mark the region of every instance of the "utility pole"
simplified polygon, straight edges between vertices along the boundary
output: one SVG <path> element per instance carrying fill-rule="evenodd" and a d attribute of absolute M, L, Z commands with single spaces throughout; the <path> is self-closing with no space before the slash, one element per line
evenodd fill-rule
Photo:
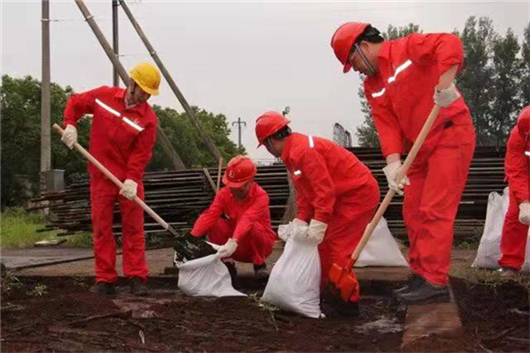
<path fill-rule="evenodd" d="M 238 146 L 239 150 L 241 150 L 242 142 L 241 126 L 244 125 L 246 128 L 246 122 L 241 120 L 241 119 L 239 116 L 237 122 L 232 122 L 232 126 L 237 125 L 238 125 Z"/>
<path fill-rule="evenodd" d="M 49 0 L 42 0 L 42 16 L 41 20 L 42 32 L 42 70 L 41 93 L 41 162 L 40 166 L 41 176 L 41 181 L 40 190 L 42 191 L 46 189 L 45 177 L 45 173 L 51 170 L 51 131 L 50 84 L 50 13 L 50 5 Z"/>
<path fill-rule="evenodd" d="M 118 14 L 119 0 L 112 0 L 112 8 L 113 30 L 113 49 L 116 56 L 119 57 L 119 35 Z M 113 86 L 119 87 L 119 75 L 117 70 L 113 65 Z"/>

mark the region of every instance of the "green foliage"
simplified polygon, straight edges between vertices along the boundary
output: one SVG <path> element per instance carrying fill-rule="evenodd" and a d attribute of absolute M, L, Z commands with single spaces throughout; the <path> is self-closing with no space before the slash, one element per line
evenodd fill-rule
<path fill-rule="evenodd" d="M 20 208 L 8 208 L 1 216 L 2 220 L 0 226 L 0 246 L 3 248 L 33 247 L 34 243 L 41 240 L 46 239 L 54 235 L 54 233 L 50 234 L 49 232 L 37 232 L 37 230 L 43 228 L 45 222 L 43 217 L 37 213 L 27 213 L 24 209 L 19 207 Z"/>
<path fill-rule="evenodd" d="M 47 222 L 43 215 L 39 213 L 30 213 L 26 211 L 21 207 L 7 208 L 1 213 L 0 236 L 0 248 L 22 248 L 33 247 L 35 242 L 43 240 L 55 240 L 60 238 L 56 231 L 38 232 L 38 230 L 44 229 Z M 92 235 L 89 231 L 68 236 L 64 245 L 74 247 L 84 247 L 91 248 L 93 244 L 92 239 Z"/>
<path fill-rule="evenodd" d="M 521 54 L 522 52 L 521 69 L 522 80 L 521 85 L 521 100 L 522 106 L 526 106 L 530 105 L 530 24 L 528 24 L 524 31 L 524 36 L 523 40 Z"/>
<path fill-rule="evenodd" d="M 2 153 L 1 166 L 1 208 L 25 205 L 28 198 L 38 196 L 40 180 L 40 145 L 41 123 L 40 119 L 41 83 L 32 77 L 16 78 L 6 75 L 2 77 L 2 88 L 0 93 L 1 125 L 1 149 Z M 154 107 L 161 125 L 168 136 L 173 146 L 188 168 L 208 166 L 216 166 L 218 162 L 211 157 L 200 136 L 185 114 L 181 114 L 170 108 Z M 246 154 L 243 147 L 240 152 L 237 147 L 229 138 L 230 130 L 226 117 L 221 114 L 215 114 L 193 107 L 195 113 L 203 128 L 211 137 L 226 161 L 239 153 Z M 67 149 L 60 140 L 60 135 L 52 131 L 51 140 L 52 162 L 53 168 L 65 170 L 66 182 L 70 182 L 87 173 L 87 162 L 78 152 Z M 63 113 L 67 101 L 73 90 L 69 87 L 63 88 L 56 84 L 51 84 L 51 122 L 62 125 Z M 169 159 L 158 142 L 147 170 L 169 170 L 173 169 Z M 85 117 L 78 122 L 78 139 L 81 145 L 88 147 L 90 127 L 90 119 Z"/>
<path fill-rule="evenodd" d="M 483 17 L 478 20 L 473 16 L 467 19 L 463 32 L 460 36 L 464 47 L 464 55 L 465 69 L 458 75 L 456 82 L 457 86 L 463 95 L 472 115 L 477 135 L 477 144 L 482 145 L 488 145 L 491 141 L 489 121 L 490 117 L 490 103 L 493 99 L 495 92 L 493 84 L 493 78 L 494 74 L 493 69 L 489 64 L 490 60 L 490 56 L 493 51 L 493 41 L 497 35 L 494 31 L 493 24 L 489 18 Z"/>
<path fill-rule="evenodd" d="M 159 121 L 169 139 L 183 161 L 188 168 L 197 168 L 205 166 L 216 166 L 218 163 L 210 154 L 202 140 L 200 134 L 192 125 L 189 119 L 185 113 L 179 113 L 175 110 L 171 108 L 164 108 L 154 105 L 154 109 L 159 119 Z M 225 161 L 240 153 L 245 154 L 245 148 L 239 151 L 236 145 L 229 139 L 230 131 L 226 117 L 221 114 L 216 115 L 200 109 L 196 107 L 192 107 L 196 117 L 200 122 L 204 130 L 212 139 L 214 143 L 220 151 Z M 156 144 L 155 151 L 152 160 L 147 170 L 158 170 L 171 169 L 171 163 L 169 159 L 165 154 L 160 144 Z"/>

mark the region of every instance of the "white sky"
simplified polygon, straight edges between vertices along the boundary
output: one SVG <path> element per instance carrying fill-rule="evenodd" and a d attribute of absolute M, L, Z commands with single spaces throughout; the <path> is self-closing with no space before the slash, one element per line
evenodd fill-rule
<path fill-rule="evenodd" d="M 491 18 L 497 31 L 503 35 L 509 26 L 521 40 L 530 16 L 530 1 L 470 2 L 400 2 L 396 1 L 302 2 L 148 1 L 129 1 L 131 9 L 189 103 L 215 113 L 224 113 L 231 122 L 240 117 L 248 123 L 243 132 L 243 143 L 253 158 L 272 158 L 264 149 L 257 150 L 254 129 L 256 117 L 268 110 L 280 111 L 287 105 L 291 107 L 292 127 L 295 131 L 332 138 L 332 126 L 337 121 L 354 135 L 356 128 L 363 120 L 357 95 L 360 81 L 356 74 L 343 74 L 330 46 L 331 36 L 339 25 L 348 21 L 368 22 L 384 32 L 390 24 L 397 27 L 417 23 L 424 32 L 450 32 L 455 29 L 462 30 L 468 16 L 487 16 Z M 74 2 L 51 0 L 51 19 L 60 21 L 51 23 L 51 46 L 52 80 L 63 86 L 70 85 L 78 92 L 112 83 L 112 66 Z M 1 32 L 1 73 L 19 77 L 30 75 L 41 79 L 41 1 L 14 1 L 0 0 Z M 120 52 L 124 66 L 129 69 L 140 61 L 152 61 L 125 14 L 120 9 Z M 112 43 L 111 0 L 99 1 L 84 1 L 108 39 Z M 163 84 L 161 96 L 151 98 L 150 102 L 184 111 L 167 84 Z M 237 128 L 232 128 L 232 140 L 237 143 Z"/>

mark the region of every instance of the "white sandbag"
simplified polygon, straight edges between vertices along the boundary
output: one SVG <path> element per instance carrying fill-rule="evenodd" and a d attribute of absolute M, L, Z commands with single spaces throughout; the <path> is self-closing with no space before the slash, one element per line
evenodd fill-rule
<path fill-rule="evenodd" d="M 209 296 L 214 297 L 237 296 L 246 296 L 246 294 L 239 292 L 233 288 L 230 275 L 228 269 L 222 262 L 218 254 L 214 254 L 199 259 L 193 260 L 178 265 L 179 270 L 178 287 L 186 294 L 192 296 Z"/>
<path fill-rule="evenodd" d="M 502 196 L 495 192 L 490 193 L 488 200 L 487 211 L 484 230 L 477 252 L 476 257 L 471 267 L 493 269 L 499 269 L 498 262 L 502 255 L 500 249 L 500 244 L 502 236 L 502 231 L 506 215 L 509 205 L 509 189 L 505 188 Z M 527 245 L 525 262 L 522 268 L 523 272 L 530 272 L 530 237 L 527 241 Z"/>
<path fill-rule="evenodd" d="M 315 318 L 323 317 L 320 308 L 320 292 L 321 270 L 320 260 L 318 250 L 318 244 L 312 241 L 308 240 L 306 235 L 308 228 L 307 226 L 295 226 L 292 221 L 289 225 L 280 225 L 278 233 L 281 238 L 286 241 L 283 253 L 272 270 L 265 290 L 262 299 L 279 307 L 284 310 L 294 312 L 308 317 Z"/>
<path fill-rule="evenodd" d="M 409 265 L 402 253 L 396 241 L 392 235 L 384 218 L 381 219 L 355 264 L 355 267 L 378 266 L 397 266 L 408 267 Z"/>

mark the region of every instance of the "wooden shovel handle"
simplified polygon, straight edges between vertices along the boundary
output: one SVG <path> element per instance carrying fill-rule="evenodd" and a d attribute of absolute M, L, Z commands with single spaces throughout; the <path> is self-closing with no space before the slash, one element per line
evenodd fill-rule
<path fill-rule="evenodd" d="M 406 176 L 407 172 L 417 155 L 438 115 L 440 107 L 435 104 L 429 115 L 413 146 L 403 164 L 397 177 L 397 181 L 401 181 Z M 368 225 L 359 243 L 351 256 L 351 260 L 348 264 L 349 268 L 353 267 L 361 252 L 365 246 L 392 200 L 395 194 L 395 190 L 389 189 L 382 202 L 376 212 L 372 220 Z"/>
<path fill-rule="evenodd" d="M 74 148 L 99 169 L 103 173 L 115 184 L 121 189 L 123 188 L 123 183 L 118 179 L 104 166 L 96 159 L 83 147 L 77 142 L 74 144 Z M 147 205 L 137 196 L 135 196 L 134 201 L 147 213 L 158 223 L 166 230 L 171 232 L 172 230 L 168 223 L 161 218 Z M 64 130 L 58 125 L 54 123 L 53 128 L 61 134 L 61 137 L 64 133 Z"/>

